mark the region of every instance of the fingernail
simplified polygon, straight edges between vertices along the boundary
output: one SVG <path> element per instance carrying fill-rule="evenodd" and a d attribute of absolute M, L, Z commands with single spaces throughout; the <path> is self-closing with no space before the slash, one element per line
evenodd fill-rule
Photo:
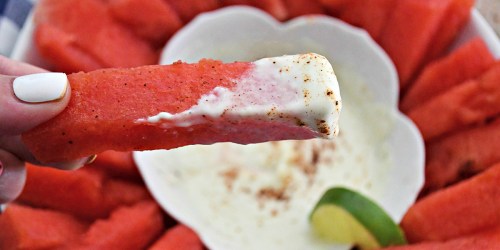
<path fill-rule="evenodd" d="M 7 204 L 0 204 L 0 214 L 1 214 L 6 210 L 7 206 Z"/>
<path fill-rule="evenodd" d="M 39 103 L 52 101 L 60 99 L 65 95 L 67 88 L 68 84 L 68 80 L 66 74 L 62 73 L 56 73 L 50 72 L 48 73 L 40 73 L 21 76 L 14 79 L 13 84 L 14 93 L 16 97 L 23 101 L 31 103 Z"/>
<path fill-rule="evenodd" d="M 97 155 L 93 155 L 88 158 L 86 163 L 84 164 L 87 165 L 92 163 L 96 160 L 97 156 Z"/>

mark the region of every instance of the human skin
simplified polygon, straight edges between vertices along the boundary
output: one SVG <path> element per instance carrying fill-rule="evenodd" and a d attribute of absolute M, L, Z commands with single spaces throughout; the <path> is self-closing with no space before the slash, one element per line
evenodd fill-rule
<path fill-rule="evenodd" d="M 21 134 L 54 117 L 62 111 L 68 103 L 71 91 L 68 83 L 59 98 L 35 103 L 19 99 L 13 87 L 14 79 L 19 76 L 48 72 L 40 68 L 27 64 L 11 60 L 0 55 L 0 204 L 6 203 L 15 199 L 21 193 L 26 177 L 25 162 L 30 162 L 35 164 L 39 164 L 23 143 L 21 139 Z M 61 169 L 75 169 L 88 162 L 91 157 L 87 157 L 69 162 L 61 162 L 46 164 L 45 165 Z M 43 88 L 51 89 L 50 82 L 44 81 L 39 82 L 48 86 L 40 86 Z M 39 84 L 36 81 L 32 84 Z"/>

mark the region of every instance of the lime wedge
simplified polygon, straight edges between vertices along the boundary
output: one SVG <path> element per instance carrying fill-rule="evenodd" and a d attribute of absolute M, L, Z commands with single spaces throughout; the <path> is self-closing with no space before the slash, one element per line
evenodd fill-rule
<path fill-rule="evenodd" d="M 352 244 L 364 249 L 375 249 L 392 245 L 399 245 L 406 244 L 404 233 L 396 223 L 374 202 L 368 198 L 354 191 L 341 187 L 335 187 L 326 191 L 313 210 L 310 216 L 311 223 L 314 230 L 319 237 L 332 243 L 347 244 Z"/>

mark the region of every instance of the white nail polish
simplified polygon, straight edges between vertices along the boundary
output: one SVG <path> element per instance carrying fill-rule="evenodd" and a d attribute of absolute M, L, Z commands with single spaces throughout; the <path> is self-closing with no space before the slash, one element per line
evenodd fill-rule
<path fill-rule="evenodd" d="M 40 73 L 21 76 L 14 79 L 13 86 L 14 93 L 16 97 L 23 101 L 31 103 L 36 103 L 47 102 L 57 100 L 61 98 L 65 95 L 67 89 L 68 81 L 66 74 L 62 73 L 51 73 Z"/>

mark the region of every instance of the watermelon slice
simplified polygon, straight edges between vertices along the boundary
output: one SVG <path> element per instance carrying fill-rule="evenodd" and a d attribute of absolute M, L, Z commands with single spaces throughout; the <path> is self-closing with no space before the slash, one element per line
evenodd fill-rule
<path fill-rule="evenodd" d="M 68 106 L 60 115 L 23 135 L 23 140 L 38 160 L 45 162 L 61 161 L 94 154 L 112 149 L 122 151 L 172 148 L 194 144 L 211 144 L 217 142 L 233 142 L 245 144 L 274 140 L 295 139 L 307 139 L 317 137 L 332 138 L 337 132 L 337 124 L 341 103 L 337 80 L 330 63 L 317 53 L 262 59 L 252 63 L 236 63 L 224 64 L 219 61 L 203 60 L 196 64 L 177 63 L 167 66 L 147 66 L 131 69 L 110 69 L 68 75 L 72 90 L 72 97 Z"/>
<path fill-rule="evenodd" d="M 319 14 L 325 14 L 325 10 L 319 1 L 320 0 L 284 0 L 284 5 L 287 9 L 288 14 L 288 18 L 292 18 L 304 15 Z"/>
<path fill-rule="evenodd" d="M 500 244 L 500 227 L 490 230 L 486 230 L 473 235 L 460 237 L 446 241 L 442 242 L 426 242 L 418 244 L 403 246 L 384 248 L 386 250 L 460 250 L 483 249 L 497 249 Z"/>
<path fill-rule="evenodd" d="M 432 42 L 435 35 L 444 21 L 445 15 L 452 0 L 406 0 L 404 1 L 395 1 L 395 5 L 380 36 L 380 44 L 385 50 L 393 61 L 395 65 L 399 75 L 401 89 L 405 89 L 409 82 L 422 65 L 426 54 Z"/>
<path fill-rule="evenodd" d="M 424 103 L 428 100 L 465 81 L 471 79 L 478 77 L 493 65 L 495 60 L 488 49 L 486 45 L 481 38 L 475 38 L 459 48 L 446 57 L 427 65 L 406 94 L 402 101 L 400 106 L 403 111 L 407 112 L 418 105 Z"/>
<path fill-rule="evenodd" d="M 340 15 L 347 9 L 349 9 L 349 5 L 353 3 L 355 1 L 351 0 L 319 0 L 331 15 L 335 16 L 339 16 Z"/>
<path fill-rule="evenodd" d="M 140 174 L 132 156 L 132 152 L 121 152 L 109 150 L 98 155 L 94 162 L 90 164 L 87 168 L 95 168 L 105 172 L 107 176 L 115 177 L 133 181 L 138 182 L 142 180 Z"/>
<path fill-rule="evenodd" d="M 427 52 L 425 61 L 429 62 L 443 55 L 465 25 L 469 19 L 472 10 L 476 1 L 474 0 L 453 0 L 451 4 L 445 14 L 444 21 L 442 22 L 438 32 L 437 32 L 432 40 L 432 47 L 431 45 L 428 52 Z"/>
<path fill-rule="evenodd" d="M 288 18 L 288 14 L 286 6 L 283 0 L 253 0 L 255 6 L 267 12 L 277 19 L 278 20 L 282 21 Z"/>
<path fill-rule="evenodd" d="M 70 215 L 55 211 L 42 209 L 37 209 L 15 204 L 10 204 L 5 212 L 0 215 L 0 249 L 30 249 L 35 250 L 40 249 L 57 249 L 66 245 L 66 243 L 77 239 L 80 235 L 84 233 L 88 226 L 87 223 L 81 221 Z"/>
<path fill-rule="evenodd" d="M 426 164 L 425 193 L 433 191 L 455 182 L 459 181 L 463 178 L 467 178 L 484 170 L 493 164 L 500 161 L 500 151 L 497 144 L 500 140 L 500 118 L 490 124 L 480 126 L 456 133 L 448 137 L 429 143 L 426 149 Z"/>
<path fill-rule="evenodd" d="M 496 164 L 485 171 L 473 177 L 448 188 L 438 191 L 420 200 L 412 206 L 404 217 L 401 224 L 406 234 L 407 238 L 410 242 L 432 241 L 433 240 L 441 241 L 476 233 L 485 230 L 492 228 L 500 224 L 500 189 L 497 187 L 500 182 L 500 164 Z"/>
<path fill-rule="evenodd" d="M 242 5 L 246 5 L 262 9 L 262 10 L 267 12 L 278 20 L 285 20 L 288 16 L 287 7 L 284 0 L 221 0 L 222 6 Z"/>
<path fill-rule="evenodd" d="M 62 61 L 58 59 L 70 58 L 79 54 L 85 54 L 81 58 L 83 62 L 80 70 L 88 70 L 86 66 L 89 60 L 103 67 L 131 67 L 156 63 L 158 55 L 148 43 L 138 38 L 129 30 L 116 22 L 109 14 L 107 7 L 101 0 L 89 0 L 85 1 L 71 0 L 42 0 L 36 5 L 35 16 L 36 33 L 41 33 L 35 36 L 37 48 L 42 55 L 59 69 L 65 69 L 67 61 Z M 52 41 L 60 36 L 54 37 L 50 34 L 62 34 L 63 41 L 55 44 L 56 48 L 52 48 Z M 73 65 L 81 57 L 77 57 L 69 61 Z M 53 30 L 49 32 L 43 30 L 49 28 Z"/>
<path fill-rule="evenodd" d="M 500 62 L 492 67 L 477 80 L 472 80 L 461 84 L 432 99 L 408 113 L 408 115 L 415 123 L 422 134 L 423 138 L 427 141 L 447 133 L 451 133 L 472 125 L 484 122 L 490 118 L 497 116 L 500 112 L 500 72 Z"/>
<path fill-rule="evenodd" d="M 181 19 L 181 20 L 186 23 L 193 19 L 197 15 L 201 13 L 209 11 L 214 10 L 220 7 L 220 4 L 218 0 L 188 0 L 190 1 L 182 0 L 164 0 L 171 5 Z"/>
<path fill-rule="evenodd" d="M 144 249 L 154 241 L 163 231 L 163 216 L 159 207 L 153 202 L 142 202 L 130 207 L 121 207 L 114 211 L 108 219 L 95 221 L 86 233 L 82 235 L 80 240 L 69 244 L 68 249 L 118 249 L 125 250 Z"/>
<path fill-rule="evenodd" d="M 34 39 L 39 52 L 44 58 L 53 63 L 55 70 L 65 72 L 91 71 L 105 67 L 102 63 L 82 49 L 74 44 L 74 39 L 71 35 L 60 30 L 48 24 L 39 24 L 34 33 Z"/>
<path fill-rule="evenodd" d="M 104 175 L 97 171 L 89 171 L 84 168 L 76 171 L 65 171 L 42 167 L 34 166 L 27 163 L 27 178 L 25 187 L 18 200 L 34 206 L 50 208 L 73 214 L 79 217 L 89 219 L 102 218 L 108 216 L 112 210 L 119 206 L 131 204 L 150 198 L 149 194 L 145 187 L 124 181 L 109 179 Z"/>
<path fill-rule="evenodd" d="M 145 39 L 156 47 L 163 46 L 169 37 L 182 27 L 182 22 L 172 7 L 163 0 L 150 0 L 146 1 L 140 0 L 108 0 L 108 5 L 112 16 L 124 24 L 137 35 Z"/>
<path fill-rule="evenodd" d="M 371 36 L 374 40 L 379 41 L 380 35 L 384 27 L 387 22 L 391 12 L 393 11 L 395 0 L 351 0 L 351 3 L 345 7 L 345 9 L 340 16 L 342 20 L 348 23 L 362 28 L 366 30 Z"/>
<path fill-rule="evenodd" d="M 159 240 L 158 240 L 148 249 L 151 250 L 181 249 L 184 250 L 204 250 L 203 245 L 200 239 L 194 231 L 187 227 L 179 223 L 178 225 L 174 227 L 167 230 L 167 232 L 162 235 Z"/>

